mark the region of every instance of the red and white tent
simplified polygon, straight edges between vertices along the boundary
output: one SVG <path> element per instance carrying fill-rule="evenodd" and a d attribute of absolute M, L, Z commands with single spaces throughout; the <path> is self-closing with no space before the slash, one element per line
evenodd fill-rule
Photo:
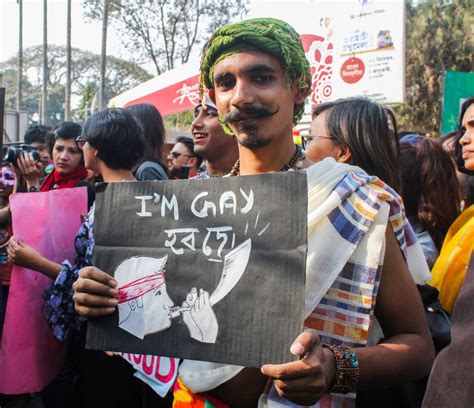
<path fill-rule="evenodd" d="M 197 62 L 189 62 L 179 67 L 175 68 L 115 97 L 110 101 L 109 106 L 114 107 L 125 107 L 141 103 L 148 103 L 154 105 L 160 112 L 163 116 L 171 114 L 177 113 L 191 109 L 199 102 L 199 93 L 198 89 L 199 79 L 199 66 Z"/>

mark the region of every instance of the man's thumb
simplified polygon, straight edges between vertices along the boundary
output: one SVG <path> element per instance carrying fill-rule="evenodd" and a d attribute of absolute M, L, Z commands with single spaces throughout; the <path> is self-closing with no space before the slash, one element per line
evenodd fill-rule
<path fill-rule="evenodd" d="M 316 346 L 320 343 L 320 338 L 316 333 L 310 332 L 304 332 L 299 335 L 290 348 L 290 352 L 294 355 L 299 356 L 303 356 L 312 350 Z"/>

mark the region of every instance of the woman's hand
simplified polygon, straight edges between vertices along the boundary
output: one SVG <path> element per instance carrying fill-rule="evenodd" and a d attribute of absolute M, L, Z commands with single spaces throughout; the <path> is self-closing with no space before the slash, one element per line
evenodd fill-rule
<path fill-rule="evenodd" d="M 29 152 L 22 152 L 16 163 L 19 170 L 21 174 L 25 180 L 28 188 L 34 186 L 39 186 L 39 178 L 43 171 L 42 163 L 34 161 L 33 155 Z"/>
<path fill-rule="evenodd" d="M 116 287 L 117 283 L 111 276 L 95 267 L 85 267 L 80 270 L 78 279 L 73 285 L 74 294 L 73 297 L 76 312 L 80 315 L 88 317 L 95 317 L 108 315 L 114 312 L 118 302 L 116 298 L 118 294 Z"/>
<path fill-rule="evenodd" d="M 32 247 L 28 245 L 21 239 L 18 240 L 12 236 L 7 247 L 8 261 L 13 264 L 30 269 L 37 270 L 40 263 L 43 257 L 37 250 Z"/>

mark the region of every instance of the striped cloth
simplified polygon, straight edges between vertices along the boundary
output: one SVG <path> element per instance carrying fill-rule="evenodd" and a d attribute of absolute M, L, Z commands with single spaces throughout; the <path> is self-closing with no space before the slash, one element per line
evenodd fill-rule
<path fill-rule="evenodd" d="M 323 342 L 335 344 L 345 343 L 352 346 L 367 346 L 380 280 L 385 250 L 385 227 L 389 221 L 416 283 L 423 283 L 429 279 L 430 275 L 421 247 L 417 244 L 415 235 L 405 216 L 401 199 L 393 190 L 375 177 L 367 176 L 360 168 L 337 163 L 332 159 L 325 159 L 307 169 L 308 191 L 308 252 L 306 270 L 305 309 L 305 327 L 316 329 Z M 203 392 L 216 387 L 239 372 L 242 367 L 185 360 L 180 368 L 179 374 L 183 382 L 194 392 Z M 327 394 L 315 407 L 355 407 L 355 393 L 346 395 Z M 291 403 L 278 397 L 273 386 L 268 395 L 261 398 L 259 407 L 295 407 Z M 227 374 L 219 376 L 218 371 Z"/>

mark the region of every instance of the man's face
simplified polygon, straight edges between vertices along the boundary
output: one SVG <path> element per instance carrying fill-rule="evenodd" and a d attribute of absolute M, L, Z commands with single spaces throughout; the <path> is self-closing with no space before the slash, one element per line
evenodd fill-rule
<path fill-rule="evenodd" d="M 51 161 L 51 157 L 45 143 L 37 142 L 33 142 L 32 141 L 31 146 L 35 147 L 40 155 L 43 168 L 46 168 L 50 162 Z"/>
<path fill-rule="evenodd" d="M 187 147 L 187 146 L 182 143 L 176 143 L 173 148 L 170 152 L 167 158 L 170 175 L 178 177 L 180 176 L 182 167 L 184 165 L 191 165 L 191 159 L 194 157 Z"/>
<path fill-rule="evenodd" d="M 230 136 L 225 133 L 218 119 L 216 110 L 211 107 L 204 109 L 201 105 L 195 109 L 195 118 L 192 124 L 192 130 L 194 145 L 194 152 L 206 159 L 210 159 L 211 160 L 217 158 L 231 146 L 235 144 L 235 140 Z"/>
<path fill-rule="evenodd" d="M 292 86 L 287 85 L 283 68 L 279 60 L 269 54 L 258 51 L 248 51 L 234 54 L 220 61 L 214 68 L 214 86 L 213 91 L 216 104 L 220 112 L 235 134 L 238 142 L 249 149 L 258 149 L 291 134 L 294 109 L 294 105 L 304 102 L 307 93 L 299 90 L 295 82 Z"/>

